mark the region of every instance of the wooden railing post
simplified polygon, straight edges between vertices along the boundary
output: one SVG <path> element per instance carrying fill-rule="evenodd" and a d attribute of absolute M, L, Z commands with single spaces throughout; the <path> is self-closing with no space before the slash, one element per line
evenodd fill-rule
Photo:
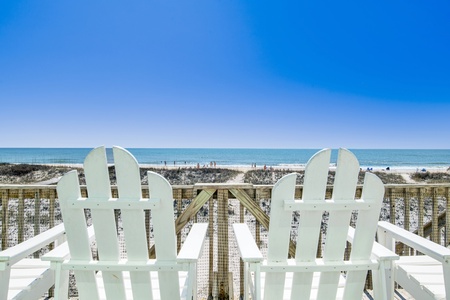
<path fill-rule="evenodd" d="M 239 258 L 239 299 L 244 299 L 244 277 L 245 279 L 244 272 L 244 263 L 241 258 L 240 260 Z M 244 223 L 245 219 L 245 208 L 243 204 L 239 201 L 239 221 L 240 223 Z M 255 221 L 255 227 L 256 227 L 255 231 L 256 239 L 256 243 L 258 243 L 259 237 L 259 230 L 260 230 L 258 221 Z M 256 197 L 255 201 L 259 204 L 258 197 L 258 191 L 256 191 Z"/>
<path fill-rule="evenodd" d="M 418 203 L 418 235 L 424 237 L 424 199 L 425 189 L 423 188 L 419 188 Z"/>
<path fill-rule="evenodd" d="M 450 188 L 448 187 L 445 188 L 446 207 L 446 216 L 445 235 L 445 246 L 447 247 L 450 243 Z"/>
<path fill-rule="evenodd" d="M 195 199 L 197 196 L 198 190 L 192 190 L 192 199 Z M 194 218 L 193 219 L 194 223 L 197 223 L 198 215 L 198 210 L 197 213 L 194 214 Z M 204 202 L 199 210 L 204 207 L 202 206 L 207 202 Z"/>
<path fill-rule="evenodd" d="M 38 188 L 35 193 L 35 202 L 34 221 L 34 234 L 35 236 L 39 234 L 40 232 L 40 214 L 41 204 L 40 191 Z M 39 258 L 39 253 L 34 253 L 34 258 Z"/>
<path fill-rule="evenodd" d="M 177 212 L 176 211 L 177 218 L 181 215 L 182 211 L 182 189 L 174 189 L 173 191 L 174 201 L 176 202 Z M 180 250 L 181 246 L 181 232 L 178 232 L 177 235 L 177 254 Z"/>
<path fill-rule="evenodd" d="M 439 224 L 439 218 L 438 201 L 437 188 L 433 187 L 432 190 L 432 227 L 431 240 L 439 244 L 440 244 Z"/>
<path fill-rule="evenodd" d="M 18 194 L 18 207 L 17 218 L 16 218 L 18 225 L 17 223 L 18 229 L 18 243 L 19 243 L 23 242 L 24 238 L 24 222 L 25 224 L 24 215 L 24 200 L 23 189 L 19 189 Z"/>
<path fill-rule="evenodd" d="M 41 205 L 40 207 L 41 202 L 40 195 L 40 191 L 38 188 L 35 192 L 35 204 L 34 209 L 35 207 L 34 214 L 34 234 L 35 236 L 39 234 L 40 232 L 40 211 Z"/>
<path fill-rule="evenodd" d="M 55 215 L 56 195 L 56 191 L 54 190 L 49 190 L 49 220 L 50 218 L 49 224 L 50 228 L 54 228 L 56 219 Z"/>
<path fill-rule="evenodd" d="M 209 200 L 209 213 L 208 217 L 209 217 L 208 223 L 209 231 L 208 229 L 209 235 L 209 278 L 208 297 L 212 297 L 213 293 L 214 281 L 214 199 L 212 196 Z"/>
<path fill-rule="evenodd" d="M 390 223 L 395 224 L 395 199 L 393 193 L 393 188 L 390 188 L 389 191 L 388 195 L 389 195 L 390 213 Z"/>
<path fill-rule="evenodd" d="M 8 234 L 9 214 L 8 210 L 9 198 L 9 190 L 3 190 L 2 193 L 2 231 L 1 238 L 2 250 L 8 248 Z"/>
<path fill-rule="evenodd" d="M 410 227 L 410 201 L 411 193 L 407 191 L 409 190 L 406 188 L 403 189 L 404 207 L 404 229 L 408 231 L 409 231 Z M 404 245 L 403 249 L 403 253 L 406 255 L 409 255 L 409 247 L 406 245 Z"/>
<path fill-rule="evenodd" d="M 229 296 L 228 292 L 229 288 L 228 277 L 229 262 L 228 231 L 228 190 L 220 189 L 217 191 L 218 221 L 218 293 L 219 291 L 218 298 L 220 300 L 228 300 Z"/>

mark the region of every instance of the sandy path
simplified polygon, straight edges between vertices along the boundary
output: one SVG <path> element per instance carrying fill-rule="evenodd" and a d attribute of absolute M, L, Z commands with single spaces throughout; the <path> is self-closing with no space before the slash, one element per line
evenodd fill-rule
<path fill-rule="evenodd" d="M 239 173 L 237 176 L 227 181 L 227 183 L 244 183 L 244 173 Z"/>
<path fill-rule="evenodd" d="M 412 179 L 411 180 L 410 174 L 400 173 L 400 174 L 406 182 L 407 184 L 411 184 L 411 183 L 413 184 L 418 183 Z"/>

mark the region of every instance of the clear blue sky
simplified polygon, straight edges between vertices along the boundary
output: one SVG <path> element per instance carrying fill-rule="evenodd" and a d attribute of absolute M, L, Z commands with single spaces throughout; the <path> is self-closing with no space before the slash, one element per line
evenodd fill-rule
<path fill-rule="evenodd" d="M 450 148 L 450 4 L 448 0 L 426 1 L 410 0 L 378 1 L 275 1 L 199 0 L 191 1 L 151 0 L 139 1 L 43 1 L 0 0 L 0 147 L 86 147 L 120 145 L 126 147 L 196 147 L 305 148 L 337 147 L 358 148 Z"/>

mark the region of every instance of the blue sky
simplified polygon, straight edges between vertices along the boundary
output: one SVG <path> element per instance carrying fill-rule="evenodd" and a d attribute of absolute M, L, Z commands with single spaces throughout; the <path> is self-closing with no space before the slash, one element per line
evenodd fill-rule
<path fill-rule="evenodd" d="M 325 147 L 370 148 L 450 148 L 450 1 L 239 1 L 235 0 L 161 1 L 43 1 L 0 0 L 0 147 L 86 147 L 120 145 L 126 147 L 318 148 Z"/>

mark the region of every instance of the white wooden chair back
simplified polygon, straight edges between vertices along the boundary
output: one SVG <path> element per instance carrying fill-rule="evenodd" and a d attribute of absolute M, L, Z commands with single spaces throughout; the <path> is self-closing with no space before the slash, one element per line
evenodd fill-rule
<path fill-rule="evenodd" d="M 360 167 L 356 157 L 346 149 L 339 149 L 332 199 L 325 201 L 331 149 L 324 149 L 312 157 L 306 165 L 302 200 L 294 200 L 296 174 L 285 175 L 274 187 L 272 193 L 268 242 L 267 271 L 278 266 L 286 265 L 285 271 L 294 271 L 292 283 L 287 283 L 285 274 L 280 269 L 276 272 L 267 272 L 264 285 L 264 299 L 322 299 L 326 300 L 339 298 L 348 299 L 361 299 L 368 269 L 376 267 L 370 257 L 377 227 L 384 191 L 384 187 L 380 179 L 372 173 L 366 173 L 361 199 L 354 200 Z M 287 265 L 287 257 L 290 239 L 293 211 L 300 211 L 300 217 L 297 234 L 295 261 L 296 267 L 290 269 Z M 349 262 L 344 262 L 344 254 L 352 211 L 358 211 L 355 233 Z M 328 213 L 323 258 L 316 258 L 324 211 Z M 343 295 L 338 295 L 338 287 L 342 271 L 347 271 Z M 319 282 L 313 283 L 314 274 L 320 274 Z"/>
<path fill-rule="evenodd" d="M 85 209 L 90 209 L 95 232 L 95 238 L 98 251 L 98 265 L 119 262 L 120 256 L 119 242 L 115 217 L 115 210 L 120 209 L 125 243 L 125 250 L 128 262 L 141 262 L 144 266 L 149 260 L 149 246 L 147 238 L 145 216 L 144 209 L 152 209 L 151 213 L 157 262 L 165 265 L 176 264 L 177 250 L 174 220 L 172 189 L 169 183 L 161 176 L 152 172 L 148 172 L 148 176 L 150 199 L 143 199 L 142 194 L 141 181 L 138 163 L 132 155 L 124 149 L 119 147 L 114 147 L 113 151 L 118 193 L 118 198 L 112 198 L 110 181 L 105 148 L 100 147 L 91 151 L 85 160 L 84 165 L 88 197 L 81 198 L 78 175 L 76 171 L 70 172 L 63 177 L 58 185 L 58 192 L 71 258 L 70 263 L 87 264 L 92 261 L 91 246 L 86 226 Z M 133 299 L 153 299 L 153 290 L 159 289 L 161 294 L 155 298 L 162 299 L 180 299 L 180 286 L 177 272 L 171 271 L 158 271 L 159 287 L 152 287 L 150 272 L 129 271 Z M 111 264 L 111 271 L 102 271 L 104 288 L 107 299 L 126 299 L 126 288 L 124 282 L 124 273 L 117 264 Z M 94 270 L 80 270 L 75 268 L 75 276 L 80 299 L 99 299 L 100 295 L 96 280 L 96 274 Z"/>

